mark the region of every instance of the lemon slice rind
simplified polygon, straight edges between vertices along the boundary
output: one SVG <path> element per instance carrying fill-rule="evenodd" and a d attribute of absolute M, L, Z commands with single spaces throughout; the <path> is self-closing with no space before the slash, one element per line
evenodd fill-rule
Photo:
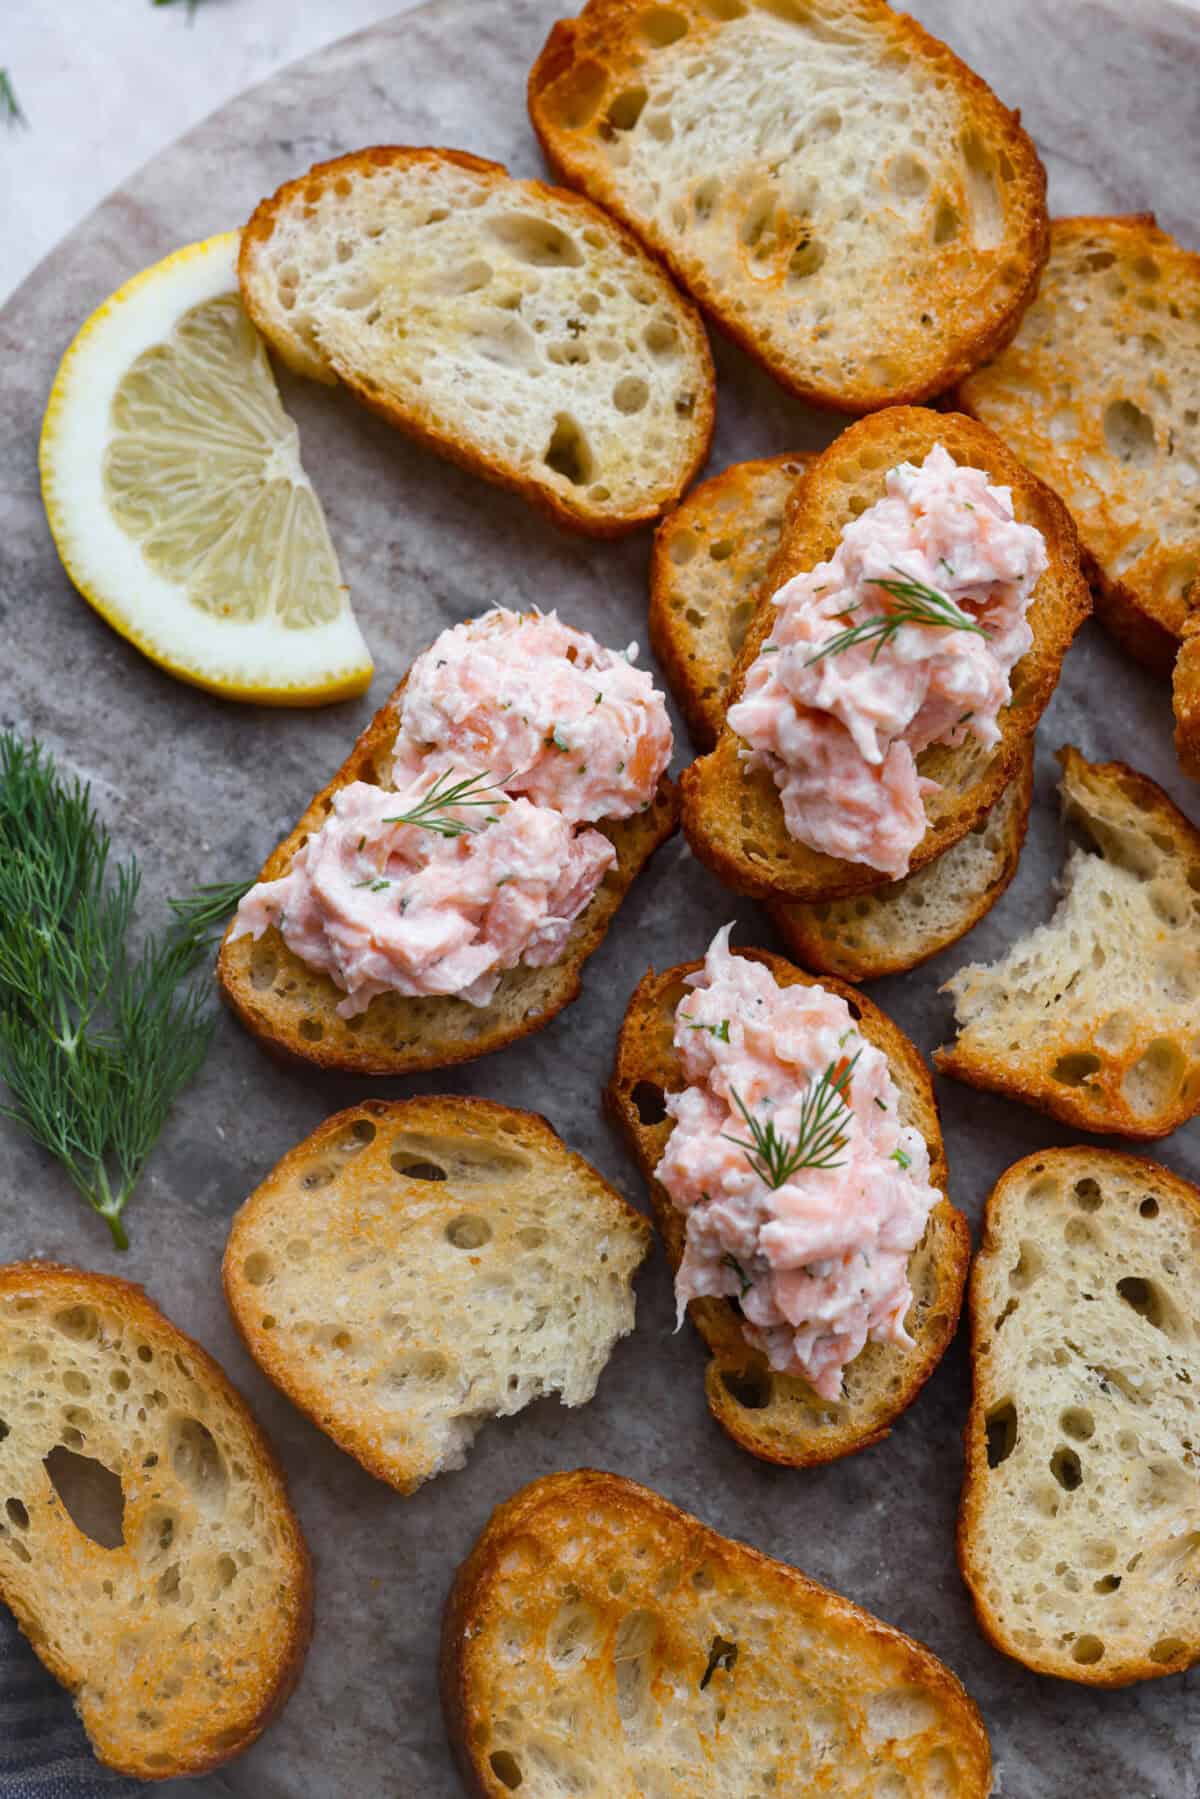
<path fill-rule="evenodd" d="M 114 435 L 113 410 L 118 388 L 140 355 L 166 342 L 184 315 L 208 301 L 238 292 L 236 265 L 240 233 L 232 232 L 187 246 L 128 281 L 88 317 L 61 360 L 48 401 L 39 448 L 42 492 L 50 530 L 67 573 L 84 598 L 109 624 L 157 665 L 180 679 L 225 697 L 278 705 L 324 704 L 362 693 L 369 684 L 374 664 L 344 593 L 335 617 L 300 627 L 284 626 L 274 614 L 254 619 L 227 617 L 194 603 L 183 589 L 153 566 L 138 539 L 120 524 L 105 486 L 105 459 Z M 292 484 L 292 498 L 312 491 L 298 459 L 293 426 L 277 447 L 278 472 Z M 241 431 L 219 441 L 230 462 L 254 457 Z M 275 394 L 274 409 L 290 427 Z"/>

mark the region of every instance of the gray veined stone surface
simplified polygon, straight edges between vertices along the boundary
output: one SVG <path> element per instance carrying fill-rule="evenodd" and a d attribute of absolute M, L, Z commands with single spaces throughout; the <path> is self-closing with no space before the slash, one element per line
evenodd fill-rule
<path fill-rule="evenodd" d="M 368 1478 L 269 1387 L 240 1348 L 221 1299 L 217 1267 L 230 1214 L 279 1156 L 333 1109 L 371 1093 L 471 1092 L 538 1109 L 640 1204 L 645 1200 L 597 1104 L 625 1000 L 643 969 L 700 953 L 717 925 L 736 916 L 740 943 L 775 941 L 756 908 L 723 892 L 675 840 L 644 875 L 586 973 L 583 998 L 536 1038 L 463 1070 L 404 1082 L 356 1083 L 276 1068 L 226 1017 L 205 1070 L 178 1106 L 130 1213 L 133 1249 L 120 1258 L 56 1169 L 9 1127 L 0 1130 L 0 1259 L 43 1254 L 132 1277 L 225 1364 L 278 1444 L 316 1560 L 317 1629 L 306 1672 L 288 1711 L 249 1755 L 188 1792 L 266 1799 L 452 1799 L 460 1790 L 442 1737 L 434 1674 L 438 1615 L 451 1573 L 496 1502 L 534 1475 L 586 1463 L 631 1474 L 720 1528 L 787 1559 L 930 1644 L 965 1679 L 992 1731 L 999 1792 L 1009 1798 L 1181 1799 L 1200 1790 L 1199 1672 L 1105 1695 L 1036 1678 L 992 1651 L 977 1632 L 955 1566 L 953 1536 L 967 1389 L 963 1337 L 887 1443 L 833 1467 L 793 1473 L 752 1462 L 715 1428 L 703 1403 L 701 1346 L 689 1330 L 674 1336 L 669 1274 L 658 1251 L 640 1280 L 638 1332 L 620 1345 L 591 1406 L 572 1413 L 549 1401 L 482 1431 L 466 1467 L 405 1500 Z M 0 720 L 43 737 L 65 765 L 90 779 L 121 845 L 143 858 L 149 898 L 256 869 L 409 662 L 440 628 L 494 603 L 551 606 L 613 644 L 644 634 L 647 533 L 613 547 L 563 538 L 521 505 L 412 447 L 337 391 L 284 383 L 379 672 L 369 698 L 322 712 L 288 713 L 229 706 L 170 681 L 117 639 L 71 590 L 49 541 L 36 486 L 36 433 L 57 358 L 80 322 L 121 280 L 174 247 L 243 220 L 261 195 L 318 159 L 373 142 L 447 143 L 500 159 L 520 174 L 540 171 L 523 104 L 525 73 L 558 9 L 551 0 L 439 0 L 335 46 L 240 98 L 144 170 L 53 253 L 0 314 L 0 613 L 6 638 Z M 1022 111 L 1049 166 L 1054 211 L 1155 209 L 1164 225 L 1200 246 L 1200 18 L 1163 3 L 926 0 L 914 8 Z M 946 1036 L 950 1012 L 937 983 L 964 960 L 990 956 L 1050 910 L 1061 856 L 1051 751 L 1067 739 L 1092 756 L 1125 756 L 1200 812 L 1171 755 L 1168 693 L 1085 628 L 1041 732 L 1035 818 L 1017 882 L 965 946 L 871 991 L 927 1051 Z M 954 1194 L 976 1225 L 991 1181 L 1016 1156 L 1071 1134 L 1019 1107 L 940 1082 Z M 826 442 L 833 425 L 798 406 L 719 342 L 719 419 L 712 465 Z M 1192 1123 L 1161 1147 L 1164 1163 L 1200 1179 L 1200 1126 Z"/>

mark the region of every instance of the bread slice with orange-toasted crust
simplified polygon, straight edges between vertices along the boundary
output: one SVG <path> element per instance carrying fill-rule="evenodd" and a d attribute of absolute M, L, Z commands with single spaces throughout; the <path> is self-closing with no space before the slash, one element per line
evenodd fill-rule
<path fill-rule="evenodd" d="M 196 1774 L 215 1768 L 248 1747 L 282 1709 L 298 1679 L 311 1633 L 311 1575 L 308 1553 L 276 1459 L 242 1400 L 212 1357 L 161 1314 L 139 1287 L 112 1277 L 41 1262 L 0 1267 L 0 1592 L 45 1665 L 70 1691 L 99 1760 L 142 1781 Z"/>
<path fill-rule="evenodd" d="M 778 547 L 790 498 L 813 456 L 799 453 L 734 464 L 695 486 L 656 529 L 650 569 L 649 636 L 652 650 L 684 715 L 693 742 L 702 750 L 712 749 L 723 725 L 729 681 L 760 599 L 759 591 Z"/>
<path fill-rule="evenodd" d="M 918 463 L 939 443 L 957 463 L 983 470 L 990 482 L 1011 488 L 1016 518 L 1039 529 L 1045 539 L 1048 565 L 1033 592 L 1028 614 L 1034 644 L 1011 673 L 1011 699 L 999 714 L 1000 743 L 986 750 L 971 738 L 958 747 L 935 744 L 918 756 L 918 770 L 940 788 L 926 798 L 927 830 L 911 856 L 910 875 L 957 843 L 990 810 L 1023 761 L 1038 720 L 1052 696 L 1066 650 L 1091 606 L 1074 525 L 1061 501 L 1019 463 L 991 431 L 964 416 L 903 406 L 874 414 L 847 429 L 810 465 L 791 496 L 782 540 L 730 681 L 729 704 L 740 698 L 745 677 L 774 625 L 774 608 L 768 595 L 833 555 L 850 520 L 883 496 L 886 473 L 904 461 Z M 754 897 L 822 902 L 887 884 L 878 870 L 811 849 L 788 833 L 776 785 L 767 769 L 745 770 L 741 742 L 725 722 L 714 750 L 685 770 L 681 781 L 684 829 L 694 853 L 729 887 Z"/>
<path fill-rule="evenodd" d="M 461 466 L 524 497 L 567 528 L 599 537 L 617 536 L 662 513 L 681 493 L 706 458 L 714 421 L 714 378 L 706 334 L 696 311 L 636 239 L 591 202 L 568 190 L 511 178 L 502 166 L 456 150 L 377 146 L 317 165 L 261 203 L 242 234 L 239 275 L 244 303 L 254 323 L 290 367 L 314 379 L 339 382 L 391 424 Z"/>
<path fill-rule="evenodd" d="M 462 1467 L 477 1429 L 489 1417 L 511 1416 L 548 1393 L 575 1407 L 589 1402 L 616 1341 L 634 1325 L 633 1278 L 651 1243 L 651 1226 L 581 1156 L 570 1151 L 542 1117 L 479 1098 L 456 1096 L 368 1102 L 330 1118 L 288 1154 L 241 1207 L 230 1231 L 223 1264 L 225 1294 L 247 1347 L 269 1378 L 368 1471 L 406 1493 L 442 1471 Z"/>
<path fill-rule="evenodd" d="M 966 1471 L 958 1524 L 958 1557 L 982 1629 L 995 1647 L 1041 1674 L 1106 1688 L 1180 1672 L 1200 1659 L 1200 1497 L 1193 1447 L 1200 1363 L 1193 1320 L 1200 1275 L 1200 1189 L 1152 1161 L 1094 1146 L 1043 1149 L 1003 1173 L 986 1205 L 983 1238 L 969 1284 L 974 1394 L 965 1433 Z"/>
<path fill-rule="evenodd" d="M 594 826 L 613 842 L 618 859 L 572 927 L 561 960 L 547 967 L 518 966 L 504 973 L 492 1001 L 478 1007 L 456 996 L 409 998 L 393 993 L 379 994 L 359 1016 L 343 1020 L 335 1009 L 345 995 L 328 976 L 312 969 L 291 951 L 274 925 L 257 940 L 227 931 L 217 962 L 220 991 L 246 1027 L 268 1048 L 333 1071 L 382 1076 L 452 1065 L 486 1055 L 541 1028 L 579 995 L 583 965 L 603 940 L 614 915 L 637 874 L 676 825 L 677 803 L 674 785 L 664 776 L 648 810 L 619 821 L 600 821 Z M 283 876 L 299 848 L 331 812 L 335 793 L 356 780 L 386 785 L 407 674 L 367 727 L 333 780 L 317 794 L 291 833 L 270 855 L 258 878 L 261 883 Z"/>
<path fill-rule="evenodd" d="M 556 22 L 531 72 L 528 93 L 532 121 L 552 167 L 639 233 L 718 324 L 802 400 L 853 412 L 935 396 L 1006 342 L 1033 295 L 1046 252 L 1045 175 L 1033 145 L 1013 112 L 941 42 L 883 0 L 679 0 L 647 7 L 642 0 L 589 0 L 578 18 Z"/>
<path fill-rule="evenodd" d="M 836 1403 L 819 1397 L 803 1378 L 774 1371 L 745 1338 L 734 1302 L 725 1298 L 693 1298 L 687 1311 L 711 1354 L 705 1372 L 706 1398 L 715 1418 L 737 1443 L 762 1459 L 797 1467 L 835 1460 L 884 1439 L 896 1417 L 911 1404 L 941 1358 L 956 1329 L 969 1256 L 969 1233 L 965 1217 L 943 1197 L 931 1212 L 925 1234 L 909 1261 L 913 1302 L 905 1321 L 912 1346 L 870 1342 L 844 1371 L 842 1396 Z M 665 1096 L 687 1086 L 673 1042 L 675 1010 L 687 991 L 683 981 L 704 965 L 698 960 L 645 976 L 629 1002 L 605 1098 L 643 1175 L 672 1268 L 678 1268 L 684 1249 L 685 1219 L 653 1176 L 674 1126 L 664 1106 Z M 931 1184 L 946 1194 L 947 1171 L 936 1102 L 928 1072 L 914 1044 L 873 1002 L 833 978 L 818 982 L 776 955 L 756 950 L 738 951 L 767 967 L 779 985 L 819 985 L 845 999 L 864 1037 L 885 1053 L 900 1096 L 902 1120 L 918 1129 L 929 1147 Z"/>
<path fill-rule="evenodd" d="M 1075 517 L 1096 589 L 1097 616 L 1124 649 L 1159 674 L 1169 676 L 1183 628 L 1186 590 L 1200 571 L 1200 525 L 1195 474 L 1200 448 L 1200 257 L 1158 228 L 1151 213 L 1113 217 L 1070 217 L 1051 221 L 1050 255 L 1034 302 L 1007 348 L 968 377 L 958 389 L 958 404 L 998 432 L 1017 456 L 1061 495 Z"/>
<path fill-rule="evenodd" d="M 944 987 L 954 998 L 958 1038 L 934 1054 L 938 1069 L 974 1086 L 1000 1092 L 1086 1130 L 1147 1139 L 1167 1135 L 1200 1110 L 1200 1041 L 1196 1031 L 1200 973 L 1200 831 L 1153 781 L 1120 762 L 1092 764 L 1069 745 L 1061 751 L 1063 816 L 1090 845 L 1072 848 L 1065 868 L 1060 902 L 1052 918 L 1013 944 L 996 964 L 963 966 Z"/>
<path fill-rule="evenodd" d="M 650 579 L 650 635 L 655 654 L 698 746 L 710 750 L 720 733 L 730 676 L 779 542 L 791 496 L 811 456 L 800 454 L 735 464 L 692 489 L 656 531 Z M 1004 892 L 1016 871 L 1026 830 L 1032 788 L 1033 748 L 1031 740 L 1016 773 L 988 813 L 958 843 L 910 877 L 849 898 L 810 905 L 797 901 L 766 902 L 789 951 L 807 967 L 856 982 L 906 970 L 940 952 L 971 929 Z"/>
<path fill-rule="evenodd" d="M 782 1562 L 721 1534 L 648 1489 L 618 1475 L 584 1469 L 535 1480 L 497 1509 L 457 1574 L 443 1614 L 440 1691 L 448 1735 L 473 1799 L 552 1799 L 565 1794 L 605 1795 L 605 1799 L 747 1799 L 767 1792 L 788 1799 L 825 1792 L 843 1799 L 880 1799 L 885 1792 L 921 1799 L 985 1799 L 991 1791 L 991 1754 L 981 1715 L 953 1673 L 927 1648 Z"/>
<path fill-rule="evenodd" d="M 1190 611 L 1185 621 L 1181 640 L 1173 671 L 1173 703 L 1175 722 L 1175 742 L 1180 764 L 1186 774 L 1200 780 L 1200 581 L 1193 591 Z"/>
<path fill-rule="evenodd" d="M 1027 828 L 1033 788 L 1034 751 L 1032 740 L 1025 748 L 1018 770 L 985 815 L 951 847 L 906 879 L 860 894 L 813 904 L 794 901 L 767 901 L 767 910 L 790 953 L 809 969 L 858 983 L 906 971 L 937 955 L 968 933 L 992 908 L 1009 886 L 1017 870 Z"/>

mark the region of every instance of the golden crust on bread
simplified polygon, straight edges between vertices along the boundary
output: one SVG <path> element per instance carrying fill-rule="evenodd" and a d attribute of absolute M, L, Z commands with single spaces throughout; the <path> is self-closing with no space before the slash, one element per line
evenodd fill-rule
<path fill-rule="evenodd" d="M 617 1794 L 679 1799 L 775 1791 L 790 1798 L 834 1790 L 845 1799 L 878 1799 L 892 1773 L 912 1799 L 984 1799 L 991 1790 L 990 1752 L 983 1719 L 955 1676 L 928 1649 L 787 1565 L 711 1529 L 651 1491 L 619 1476 L 585 1469 L 535 1480 L 497 1509 L 458 1572 L 444 1613 L 440 1664 L 443 1713 L 467 1788 L 478 1799 L 505 1799 L 512 1790 Z M 831 1739 L 838 1744 L 835 1773 L 829 1759 Z"/>
<path fill-rule="evenodd" d="M 9 1497 L 0 1521 L 0 1592 L 48 1670 L 70 1690 L 99 1760 L 138 1779 L 155 1780 L 213 1770 L 249 1746 L 284 1706 L 299 1676 L 312 1630 L 312 1582 L 308 1553 L 274 1454 L 226 1375 L 203 1348 L 168 1321 L 137 1286 L 110 1276 L 44 1263 L 19 1263 L 0 1268 L 0 1488 Z M 121 1485 L 100 1503 L 97 1462 Z"/>
<path fill-rule="evenodd" d="M 452 995 L 410 999 L 394 993 L 379 994 L 359 1017 L 343 1020 L 335 1010 L 344 995 L 328 976 L 311 969 L 294 954 L 273 925 L 256 941 L 248 936 L 233 939 L 231 922 L 218 956 L 217 977 L 222 993 L 244 1025 L 266 1048 L 329 1070 L 383 1076 L 453 1065 L 490 1053 L 539 1030 L 579 995 L 583 965 L 601 943 L 625 894 L 649 857 L 676 828 L 677 800 L 673 784 L 664 775 L 649 809 L 627 819 L 595 825 L 615 845 L 618 860 L 572 928 L 562 961 L 545 968 L 517 967 L 505 973 L 491 1002 L 480 1008 Z M 330 813 L 336 792 L 354 781 L 385 782 L 398 723 L 403 680 L 367 726 L 335 777 L 317 794 L 293 830 L 268 858 L 257 879 L 268 882 L 286 873 L 297 850 Z"/>
<path fill-rule="evenodd" d="M 1200 1267 L 1200 1189 L 1149 1160 L 1091 1145 L 1030 1154 L 1003 1173 L 987 1203 L 982 1240 L 969 1283 L 973 1396 L 965 1433 L 966 1472 L 958 1523 L 958 1559 L 982 1629 L 994 1647 L 1043 1675 L 1107 1688 L 1178 1672 L 1200 1658 L 1200 1613 L 1195 1576 L 1200 1509 L 1190 1447 L 1194 1392 L 1200 1370 L 1190 1318 Z"/>
<path fill-rule="evenodd" d="M 283 1158 L 235 1215 L 222 1263 L 225 1295 L 248 1350 L 271 1380 L 344 1450 L 374 1475 L 407 1494 L 435 1474 L 463 1465 L 478 1426 L 489 1417 L 510 1416 L 548 1393 L 575 1407 L 588 1401 L 616 1340 L 634 1328 L 633 1276 L 651 1244 L 651 1225 L 538 1115 L 471 1096 L 368 1101 L 328 1119 Z"/>
<path fill-rule="evenodd" d="M 502 166 L 456 150 L 386 146 L 363 150 L 319 164 L 260 203 L 242 234 L 238 276 L 247 313 L 270 344 L 298 372 L 327 383 L 337 380 L 394 427 L 469 471 L 518 494 L 567 529 L 599 537 L 617 537 L 660 515 L 694 477 L 707 455 L 714 419 L 714 377 L 706 333 L 695 310 L 632 235 L 586 199 L 565 189 L 511 178 Z"/>
<path fill-rule="evenodd" d="M 1196 1034 L 1197 970 L 1200 966 L 1200 831 L 1154 782 L 1122 763 L 1091 764 L 1070 745 L 1061 751 L 1063 812 L 1095 848 L 1072 850 L 1065 869 L 1062 898 L 1052 918 L 1017 942 L 993 966 L 966 965 L 943 988 L 954 996 L 959 1033 L 953 1044 L 934 1053 L 937 1068 L 971 1085 L 1001 1093 L 1085 1130 L 1149 1139 L 1167 1135 L 1200 1110 L 1200 1046 Z"/>
<path fill-rule="evenodd" d="M 1034 730 L 1055 689 L 1065 651 L 1090 608 L 1090 596 L 1081 572 L 1075 528 L 1061 500 L 1017 462 L 992 431 L 961 415 L 904 407 L 874 414 L 847 429 L 810 466 L 792 493 L 783 536 L 730 683 L 729 704 L 740 696 L 744 679 L 773 626 L 774 609 L 767 595 L 834 554 L 846 522 L 881 497 L 886 472 L 904 461 L 919 462 L 939 442 L 958 463 L 981 468 L 992 482 L 1011 487 L 1016 517 L 1042 531 L 1049 565 L 1035 588 L 1028 613 L 1034 644 L 1011 672 L 1012 700 L 999 714 L 1000 744 L 989 751 L 970 740 L 957 748 L 934 744 L 917 759 L 921 773 L 941 786 L 925 803 L 930 826 L 911 857 L 910 875 L 953 846 L 987 813 L 1020 766 Z M 887 880 L 878 870 L 812 850 L 787 833 L 776 783 L 764 768 L 748 774 L 740 758 L 741 742 L 725 723 L 715 749 L 683 772 L 681 783 L 684 831 L 696 855 L 727 885 L 752 897 L 825 901 L 883 886 Z"/>
<path fill-rule="evenodd" d="M 957 402 L 1000 434 L 1016 456 L 1059 493 L 1075 517 L 1096 589 L 1097 616 L 1128 653 L 1163 676 L 1169 675 L 1183 627 L 1186 589 L 1200 570 L 1200 519 L 1196 514 L 1194 471 L 1200 444 L 1200 254 L 1185 249 L 1156 225 L 1153 214 L 1060 218 L 1051 223 L 1050 255 L 1036 298 L 1009 347 L 962 382 Z"/>
<path fill-rule="evenodd" d="M 802 1378 L 775 1372 L 746 1340 L 732 1301 L 712 1298 L 692 1299 L 687 1311 L 711 1354 L 705 1372 L 706 1397 L 715 1418 L 736 1442 L 762 1459 L 800 1467 L 837 1459 L 883 1439 L 897 1416 L 911 1404 L 945 1351 L 956 1329 L 969 1256 L 969 1233 L 965 1217 L 944 1198 L 932 1210 L 926 1232 L 909 1262 L 914 1301 L 906 1320 L 912 1347 L 870 1342 L 845 1371 L 840 1402 L 821 1400 Z M 684 979 L 704 965 L 697 960 L 644 978 L 632 996 L 621 1031 L 606 1099 L 645 1180 L 672 1269 L 682 1260 L 686 1224 L 654 1175 L 673 1127 L 662 1098 L 686 1085 L 673 1043 L 674 1012 L 685 992 Z M 917 1126 L 930 1149 L 930 1183 L 946 1194 L 947 1170 L 935 1097 L 928 1072 L 914 1044 L 884 1013 L 862 994 L 832 978 L 814 979 L 774 954 L 753 950 L 734 952 L 764 964 L 780 985 L 819 985 L 845 999 L 864 1036 L 886 1054 L 899 1091 L 904 1122 Z"/>
<path fill-rule="evenodd" d="M 1044 169 L 1018 118 L 948 47 L 881 0 L 675 0 L 669 8 L 644 6 L 643 0 L 590 0 L 578 17 L 556 22 L 528 78 L 529 110 L 542 147 L 555 170 L 637 231 L 717 324 L 800 399 L 851 412 L 928 399 L 950 386 L 1007 342 L 1034 293 L 1048 245 Z"/>

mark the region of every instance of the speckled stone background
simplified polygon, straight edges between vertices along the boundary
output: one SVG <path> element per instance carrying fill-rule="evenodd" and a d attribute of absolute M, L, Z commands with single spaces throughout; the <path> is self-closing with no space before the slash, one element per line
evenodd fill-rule
<path fill-rule="evenodd" d="M 976 1631 L 952 1553 L 968 1370 L 962 1339 L 886 1444 L 828 1469 L 792 1473 L 749 1460 L 709 1420 L 701 1389 L 702 1350 L 689 1330 L 673 1336 L 669 1274 L 658 1252 L 640 1280 L 638 1332 L 619 1347 L 592 1406 L 572 1414 L 551 1401 L 482 1432 L 467 1467 L 406 1500 L 367 1477 L 266 1385 L 237 1343 L 219 1292 L 218 1262 L 231 1213 L 278 1157 L 331 1110 L 371 1092 L 468 1091 L 539 1109 L 640 1204 L 639 1184 L 598 1107 L 626 997 L 644 969 L 700 953 L 717 924 L 736 916 L 739 942 L 774 942 L 756 909 L 723 892 L 675 840 L 644 875 L 586 974 L 583 998 L 537 1038 L 463 1071 L 402 1083 L 355 1083 L 278 1070 L 226 1017 L 205 1071 L 179 1105 L 131 1210 L 132 1251 L 118 1257 L 55 1168 L 7 1125 L 0 1132 L 0 1258 L 49 1255 L 132 1277 L 222 1360 L 278 1444 L 317 1563 L 317 1631 L 303 1680 L 286 1713 L 256 1748 L 220 1776 L 179 1791 L 260 1799 L 453 1799 L 460 1791 L 442 1736 L 433 1665 L 439 1610 L 451 1573 L 496 1503 L 532 1476 L 586 1463 L 634 1475 L 720 1528 L 787 1559 L 930 1644 L 962 1676 L 988 1721 L 1004 1799 L 1185 1799 L 1200 1792 L 1200 1672 L 1105 1695 L 1036 1678 L 992 1651 Z M 379 672 L 368 699 L 322 712 L 291 714 L 232 707 L 171 682 L 118 640 L 72 592 L 50 545 L 37 490 L 35 439 L 55 361 L 81 319 L 124 278 L 176 246 L 244 220 L 259 196 L 315 160 L 375 141 L 452 143 L 536 173 L 540 162 L 523 107 L 525 73 L 558 9 L 552 0 L 436 0 L 418 11 L 337 45 L 228 106 L 113 196 L 24 285 L 0 316 L 0 606 L 6 653 L 0 685 L 1 722 L 44 737 L 64 765 L 89 778 L 121 846 L 142 857 L 151 904 L 191 884 L 255 870 L 408 663 L 440 628 L 494 603 L 551 605 L 614 644 L 643 634 L 648 534 L 612 547 L 563 538 L 520 505 L 411 447 L 336 391 L 284 383 Z M 1185 241 L 1200 247 L 1200 18 L 1158 1 L 929 0 L 913 9 L 1022 109 L 1050 170 L 1054 211 L 1150 209 Z M 1036 811 L 1018 880 L 971 939 L 929 966 L 872 990 L 927 1051 L 948 1034 L 949 1008 L 937 985 L 965 959 L 989 957 L 1050 910 L 1061 854 L 1051 753 L 1063 741 L 1133 761 L 1200 814 L 1171 754 L 1168 694 L 1086 627 L 1041 732 Z M 976 1225 L 990 1183 L 1017 1155 L 1070 1136 L 1022 1108 L 941 1082 L 954 1196 Z M 826 442 L 834 427 L 791 401 L 721 342 L 719 423 L 712 464 Z M 1161 1160 L 1200 1179 L 1200 1126 L 1192 1124 L 1162 1146 Z"/>

